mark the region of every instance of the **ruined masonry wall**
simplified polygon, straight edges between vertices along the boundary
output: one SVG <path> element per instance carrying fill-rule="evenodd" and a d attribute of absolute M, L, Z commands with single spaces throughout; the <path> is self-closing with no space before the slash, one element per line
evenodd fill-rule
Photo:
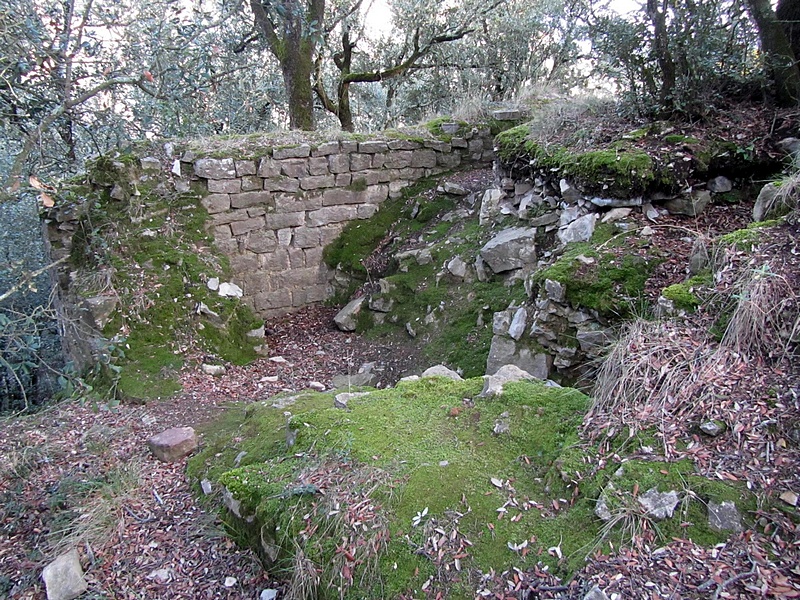
<path fill-rule="evenodd" d="M 400 196 L 403 188 L 422 178 L 433 176 L 470 164 L 486 164 L 493 160 L 492 138 L 488 129 L 446 142 L 437 140 L 415 141 L 407 140 L 333 141 L 314 146 L 307 144 L 267 149 L 267 155 L 257 159 L 223 158 L 196 158 L 187 152 L 182 159 L 183 167 L 206 182 L 208 193 L 201 201 L 210 214 L 210 224 L 218 247 L 229 256 L 234 273 L 233 281 L 244 290 L 244 301 L 264 318 L 287 313 L 309 304 L 324 301 L 332 295 L 332 272 L 322 260 L 323 248 L 338 237 L 348 222 L 373 216 L 382 202 Z"/>

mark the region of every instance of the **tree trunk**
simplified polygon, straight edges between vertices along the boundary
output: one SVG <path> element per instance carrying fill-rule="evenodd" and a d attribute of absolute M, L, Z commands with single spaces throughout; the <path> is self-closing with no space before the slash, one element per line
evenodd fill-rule
<path fill-rule="evenodd" d="M 312 76 L 314 71 L 315 36 L 310 31 L 322 27 L 325 8 L 325 0 L 281 0 L 281 11 L 276 11 L 277 17 L 273 21 L 273 15 L 267 9 L 271 7 L 269 2 L 264 3 L 260 0 L 250 0 L 250 5 L 254 15 L 256 24 L 266 39 L 271 52 L 279 60 L 289 103 L 290 127 L 294 129 L 311 130 L 315 128 Z"/>
<path fill-rule="evenodd" d="M 284 83 L 287 93 L 289 102 L 290 128 L 311 131 L 315 129 L 313 94 L 311 79 L 313 68 L 312 50 L 305 48 L 306 44 L 301 43 L 299 48 L 293 49 L 287 49 L 285 59 L 280 61 Z"/>
<path fill-rule="evenodd" d="M 350 132 L 354 132 L 354 127 L 353 116 L 350 104 L 350 84 L 342 82 L 339 87 L 338 98 L 338 109 L 337 114 L 342 130 Z"/>
<path fill-rule="evenodd" d="M 665 13 L 663 9 L 659 9 L 658 0 L 647 0 L 647 13 L 653 26 L 656 57 L 661 73 L 661 83 L 659 95 L 659 102 L 663 111 L 672 112 L 675 107 L 674 96 L 676 81 L 676 70 L 669 46 Z"/>
<path fill-rule="evenodd" d="M 800 57 L 800 0 L 779 0 L 776 10 L 776 16 L 781 23 L 791 45 L 795 58 Z"/>
<path fill-rule="evenodd" d="M 749 10 L 758 30 L 762 48 L 767 58 L 775 85 L 776 101 L 783 106 L 794 106 L 800 104 L 800 74 L 790 42 L 781 24 L 772 8 L 770 0 L 746 0 Z"/>

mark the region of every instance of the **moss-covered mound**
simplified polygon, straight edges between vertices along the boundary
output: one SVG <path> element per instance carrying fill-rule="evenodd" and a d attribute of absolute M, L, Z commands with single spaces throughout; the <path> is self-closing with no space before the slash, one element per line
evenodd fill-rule
<path fill-rule="evenodd" d="M 668 123 L 658 122 L 623 135 L 608 130 L 587 149 L 582 131 L 576 131 L 569 137 L 554 141 L 541 135 L 537 127 L 523 123 L 496 136 L 498 158 L 509 171 L 516 174 L 542 176 L 548 179 L 565 177 L 586 192 L 606 197 L 628 198 L 657 192 L 672 193 L 680 191 L 689 182 L 705 183 L 708 178 L 722 173 L 736 178 L 774 172 L 780 165 L 767 155 L 755 156 L 753 147 L 733 138 L 729 139 L 715 135 L 703 140 L 676 133 L 676 127 Z M 583 132 L 588 138 L 594 135 Z"/>
<path fill-rule="evenodd" d="M 616 478 L 616 488 L 631 494 L 645 484 L 665 489 L 681 480 L 682 490 L 692 487 L 694 477 L 686 465 L 628 463 L 623 472 L 593 471 L 578 444 L 578 428 L 590 400 L 574 389 L 548 387 L 542 382 L 508 383 L 502 396 L 490 400 L 479 397 L 483 380 L 453 381 L 442 377 L 398 383 L 398 387 L 348 398 L 345 408 L 335 408 L 332 394 L 308 394 L 235 410 L 205 432 L 205 449 L 190 460 L 189 475 L 195 483 L 207 478 L 228 496 L 226 518 L 230 531 L 241 541 L 256 549 L 273 575 L 287 575 L 295 597 L 398 598 L 440 593 L 449 598 L 473 598 L 484 573 L 517 567 L 524 570 L 542 561 L 563 574 L 576 570 L 593 548 L 620 541 L 618 530 L 605 531 L 593 508 L 608 479 Z M 712 542 L 719 538 L 704 523 L 702 496 L 686 498 L 684 508 L 692 523 L 688 533 Z M 663 535 L 687 535 L 677 521 L 663 525 Z M 639 471 L 650 475 L 636 479 Z"/>
<path fill-rule="evenodd" d="M 116 399 L 144 399 L 168 396 L 180 390 L 177 375 L 189 348 L 198 349 L 220 360 L 243 364 L 256 357 L 252 342 L 247 339 L 246 332 L 262 324 L 238 299 L 223 297 L 208 288 L 206 282 L 215 276 L 223 281 L 229 270 L 227 259 L 214 248 L 212 236 L 206 230 L 207 213 L 200 203 L 200 194 L 192 190 L 177 193 L 157 172 L 140 169 L 138 156 L 103 157 L 88 167 L 87 182 L 75 182 L 65 187 L 56 208 L 62 211 L 73 205 L 82 214 L 70 241 L 70 283 L 68 293 L 74 303 L 79 304 L 82 298 L 112 298 L 113 308 L 101 324 L 106 341 L 101 343 L 99 361 L 89 379 L 95 390 Z"/>

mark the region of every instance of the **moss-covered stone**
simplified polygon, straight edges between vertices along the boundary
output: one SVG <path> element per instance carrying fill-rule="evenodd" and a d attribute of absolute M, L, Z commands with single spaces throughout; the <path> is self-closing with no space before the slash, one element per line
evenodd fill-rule
<path fill-rule="evenodd" d="M 713 278 L 709 275 L 695 276 L 684 282 L 671 285 L 664 289 L 661 294 L 665 298 L 672 301 L 675 308 L 686 311 L 691 312 L 695 311 L 703 302 L 702 294 L 703 290 L 708 288 L 713 285 Z"/>
<path fill-rule="evenodd" d="M 456 120 L 449 116 L 440 116 L 425 123 L 424 126 L 430 133 L 443 141 L 451 141 L 453 137 L 457 137 L 462 136 L 468 132 L 470 128 L 470 124 L 464 121 Z M 442 125 L 446 123 L 453 123 L 458 125 L 458 130 L 455 134 L 443 132 Z"/>
<path fill-rule="evenodd" d="M 626 252 L 614 252 L 609 249 L 597 250 L 598 246 L 588 242 L 570 245 L 563 255 L 549 267 L 536 273 L 533 279 L 541 285 L 547 279 L 561 283 L 566 289 L 566 298 L 573 307 L 595 310 L 602 315 L 613 317 L 625 317 L 636 311 L 639 306 L 646 281 L 660 260 L 656 257 L 646 254 L 642 256 Z"/>
<path fill-rule="evenodd" d="M 330 569 L 337 543 L 331 548 L 313 535 L 297 536 L 298 524 L 291 525 L 291 516 L 311 513 L 309 529 L 326 536 L 325 515 L 313 515 L 313 497 L 291 496 L 293 490 L 311 481 L 302 479 L 312 463 L 322 461 L 348 465 L 349 475 L 341 474 L 341 481 L 350 481 L 354 473 L 377 468 L 387 476 L 370 495 L 387 520 L 390 539 L 382 560 L 370 563 L 374 571 L 366 577 L 367 587 L 358 590 L 359 597 L 397 597 L 408 589 L 418 589 L 431 573 L 429 561 L 414 550 L 427 519 L 446 521 L 453 510 L 462 514 L 457 529 L 473 543 L 462 560 L 465 569 L 499 569 L 521 564 L 519 556 L 506 545 L 536 536 L 536 549 L 560 544 L 566 553 L 573 553 L 589 542 L 598 529 L 589 513 L 582 512 L 582 526 L 565 530 L 560 515 L 541 516 L 541 507 L 551 504 L 540 479 L 561 451 L 577 441 L 577 427 L 589 400 L 576 390 L 545 387 L 542 383 L 529 382 L 507 385 L 505 394 L 489 403 L 476 398 L 483 385 L 481 378 L 459 382 L 435 378 L 399 384 L 396 389 L 375 392 L 350 400 L 347 412 L 333 408 L 331 395 L 305 395 L 290 407 L 256 406 L 245 416 L 239 411 L 205 434 L 206 448 L 190 461 L 189 472 L 193 479 L 208 477 L 225 485 L 244 506 L 243 510 L 258 517 L 254 528 L 294 532 L 291 536 L 274 535 L 272 539 L 281 545 L 282 564 L 289 565 L 297 548 L 301 548 L 323 570 Z M 297 429 L 296 443 L 289 451 L 285 445 L 286 409 L 292 412 L 288 427 Z M 497 419 L 508 419 L 511 433 L 499 436 L 491 433 Z M 232 469 L 234 457 L 244 450 L 246 466 Z M 335 493 L 336 481 L 324 491 L 328 501 Z M 474 398 L 475 406 L 463 403 L 465 398 Z M 240 442 L 230 444 L 233 430 Z M 506 504 L 513 497 L 518 506 Z M 554 568 L 557 561 L 546 558 Z"/>
<path fill-rule="evenodd" d="M 115 368 L 122 369 L 112 377 L 95 377 L 95 383 L 122 399 L 144 399 L 168 396 L 180 390 L 177 375 L 183 364 L 182 349 L 190 339 L 200 340 L 206 351 L 222 360 L 242 365 L 257 357 L 245 333 L 261 324 L 251 311 L 238 300 L 221 297 L 208 289 L 204 282 L 210 277 L 225 277 L 229 272 L 227 259 L 215 250 L 212 237 L 206 230 L 207 214 L 197 193 L 177 194 L 166 190 L 163 183 L 151 176 L 142 179 L 134 161 L 116 157 L 97 159 L 102 177 L 90 170 L 88 179 L 104 181 L 96 190 L 86 190 L 82 200 L 89 209 L 72 239 L 71 264 L 82 279 L 92 279 L 104 273 L 104 285 L 121 300 L 103 332 L 115 347 Z M 138 193 L 125 200 L 112 200 L 107 193 L 108 186 L 127 184 Z M 219 317 L 212 319 L 200 315 L 196 309 L 202 303 Z"/>

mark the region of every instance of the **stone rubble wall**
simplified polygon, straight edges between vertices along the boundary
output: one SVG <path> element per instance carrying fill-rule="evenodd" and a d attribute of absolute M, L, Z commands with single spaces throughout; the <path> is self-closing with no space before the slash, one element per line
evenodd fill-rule
<path fill-rule="evenodd" d="M 323 249 L 340 235 L 348 222 L 372 217 L 383 201 L 401 196 L 403 188 L 416 181 L 472 164 L 489 164 L 493 159 L 493 142 L 489 130 L 475 128 L 466 136 L 453 138 L 448 142 L 432 139 L 422 141 L 403 139 L 356 141 L 347 140 L 269 148 L 258 158 L 223 157 L 219 158 L 197 157 L 188 152 L 181 157 L 181 171 L 206 183 L 208 193 L 201 202 L 210 214 L 210 225 L 217 245 L 230 259 L 235 281 L 244 291 L 244 299 L 259 315 L 268 318 L 328 299 L 332 294 L 333 271 L 326 266 L 322 258 Z"/>

